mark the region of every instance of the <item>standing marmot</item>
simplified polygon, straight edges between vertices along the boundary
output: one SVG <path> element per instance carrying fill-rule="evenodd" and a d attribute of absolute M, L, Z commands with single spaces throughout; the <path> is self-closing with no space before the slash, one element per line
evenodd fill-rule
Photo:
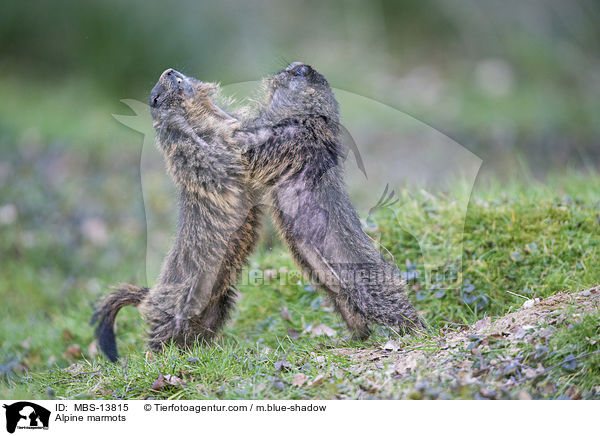
<path fill-rule="evenodd" d="M 179 200 L 179 213 L 176 239 L 166 258 L 156 284 L 152 289 L 123 285 L 105 299 L 92 318 L 92 322 L 100 321 L 96 331 L 100 347 L 110 360 L 114 361 L 118 358 L 114 334 L 114 320 L 119 309 L 126 305 L 137 305 L 149 327 L 148 342 L 152 350 L 159 351 L 163 343 L 172 341 L 181 346 L 192 343 L 196 338 L 207 339 L 213 336 L 226 320 L 236 292 L 229 285 L 235 280 L 257 240 L 260 223 L 260 210 L 249 186 L 241 162 L 241 157 L 230 136 L 238 122 L 213 103 L 218 86 L 186 77 L 171 68 L 163 73 L 152 91 L 149 104 L 157 133 L 157 143 L 165 157 L 168 172 L 176 184 Z"/>
<path fill-rule="evenodd" d="M 265 80 L 267 95 L 255 118 L 245 121 L 243 130 L 236 132 L 235 136 L 245 150 L 244 157 L 251 178 L 259 189 L 266 189 L 266 195 L 273 208 L 274 219 L 284 240 L 302 269 L 317 278 L 332 299 L 355 337 L 364 338 L 369 335 L 368 321 L 398 328 L 403 331 L 423 328 L 423 323 L 407 297 L 406 283 L 400 279 L 400 273 L 397 267 L 388 263 L 374 247 L 362 229 L 358 215 L 345 190 L 341 158 L 342 146 L 340 139 L 338 104 L 325 78 L 309 66 L 301 63 L 292 63 L 285 70 Z"/>

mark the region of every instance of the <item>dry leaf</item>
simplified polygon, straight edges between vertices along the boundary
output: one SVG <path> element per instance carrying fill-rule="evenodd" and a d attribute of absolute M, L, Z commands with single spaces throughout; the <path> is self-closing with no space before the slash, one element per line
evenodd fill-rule
<path fill-rule="evenodd" d="M 297 387 L 301 387 L 306 381 L 307 380 L 307 376 L 303 373 L 297 373 L 296 375 L 295 373 L 293 380 L 292 385 Z"/>
<path fill-rule="evenodd" d="M 186 385 L 186 381 L 176 376 L 168 374 L 160 374 L 153 384 L 151 389 L 155 390 L 159 390 L 164 388 L 167 384 L 172 386 L 179 387 Z"/>
<path fill-rule="evenodd" d="M 68 360 L 72 361 L 77 359 L 81 357 L 81 350 L 80 346 L 76 344 L 73 344 L 68 347 L 67 348 L 63 354 L 63 358 L 64 357 Z"/>
<path fill-rule="evenodd" d="M 312 380 L 312 381 L 307 384 L 307 387 L 310 388 L 315 387 L 321 384 L 325 381 L 326 378 L 325 375 L 321 374 L 317 376 Z"/>
<path fill-rule="evenodd" d="M 159 390 L 165 387 L 165 382 L 164 377 L 161 373 L 156 380 L 154 382 L 151 388 L 151 389 L 155 390 Z"/>
<path fill-rule="evenodd" d="M 327 335 L 328 337 L 332 337 L 336 334 L 335 330 L 328 326 L 324 324 L 319 324 L 311 328 L 311 334 L 314 336 Z"/>
<path fill-rule="evenodd" d="M 186 385 L 186 381 L 176 376 L 167 374 L 164 377 L 165 382 L 173 386 L 180 387 Z"/>

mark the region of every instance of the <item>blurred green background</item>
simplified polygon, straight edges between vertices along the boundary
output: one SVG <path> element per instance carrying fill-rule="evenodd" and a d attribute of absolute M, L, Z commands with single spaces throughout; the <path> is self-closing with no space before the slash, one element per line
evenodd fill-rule
<path fill-rule="evenodd" d="M 141 135 L 117 122 L 110 114 L 131 112 L 119 102 L 125 98 L 145 101 L 159 74 L 169 66 L 206 80 L 227 84 L 255 80 L 297 59 L 312 64 L 327 77 L 332 86 L 382 102 L 420 120 L 456 140 L 484 160 L 478 179 L 540 179 L 565 171 L 596 172 L 600 161 L 600 3 L 592 1 L 500 1 L 450 0 L 347 2 L 294 1 L 200 2 L 190 1 L 68 1 L 4 2 L 0 16 L 0 284 L 0 315 L 5 321 L 0 326 L 0 371 L 13 369 L 32 346 L 42 349 L 48 338 L 68 344 L 74 332 L 86 332 L 80 343 L 89 343 L 90 329 L 80 324 L 88 312 L 77 319 L 67 315 L 88 307 L 109 285 L 121 280 L 145 284 L 146 225 L 140 178 Z M 153 209 L 172 215 L 172 198 L 153 197 Z M 50 351 L 23 365 L 30 368 L 53 363 Z"/>
<path fill-rule="evenodd" d="M 24 90 L 33 106 L 37 99 L 48 99 L 48 107 L 3 107 L 1 132 L 21 136 L 26 127 L 67 141 L 86 116 L 118 107 L 118 98 L 133 98 L 144 101 L 160 72 L 168 67 L 224 84 L 254 80 L 285 65 L 287 61 L 302 60 L 316 66 L 337 87 L 381 101 L 427 122 L 477 153 L 485 162 L 510 168 L 516 156 L 528 157 L 537 173 L 554 166 L 575 165 L 598 165 L 600 127 L 597 121 L 600 88 L 599 33 L 600 5 L 593 1 L 438 1 L 402 2 L 388 1 L 335 3 L 311 1 L 279 2 L 260 1 L 238 2 L 227 0 L 216 2 L 175 1 L 167 5 L 160 1 L 12 2 L 4 5 L 0 22 L 1 70 L 4 97 L 22 99 Z M 58 116 L 47 112 L 64 111 L 60 104 L 73 104 L 78 110 L 56 127 L 46 126 L 43 118 Z M 12 124 L 13 110 L 28 111 L 17 116 L 29 118 L 29 123 Z M 111 121 L 100 129 L 121 129 Z"/>

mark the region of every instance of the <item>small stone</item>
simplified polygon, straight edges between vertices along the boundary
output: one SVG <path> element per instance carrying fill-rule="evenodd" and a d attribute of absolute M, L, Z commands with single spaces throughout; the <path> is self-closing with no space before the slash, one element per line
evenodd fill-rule
<path fill-rule="evenodd" d="M 388 351 L 397 351 L 399 348 L 396 342 L 394 341 L 389 341 L 385 344 L 382 346 L 383 350 Z"/>
<path fill-rule="evenodd" d="M 285 384 L 281 381 L 276 381 L 273 383 L 273 387 L 279 391 L 283 391 L 285 388 Z"/>
<path fill-rule="evenodd" d="M 529 299 L 523 303 L 523 309 L 528 309 L 532 308 L 535 304 L 535 300 L 533 299 Z"/>
<path fill-rule="evenodd" d="M 479 392 L 482 397 L 489 399 L 496 399 L 497 397 L 497 392 L 491 389 L 483 388 L 481 388 Z"/>

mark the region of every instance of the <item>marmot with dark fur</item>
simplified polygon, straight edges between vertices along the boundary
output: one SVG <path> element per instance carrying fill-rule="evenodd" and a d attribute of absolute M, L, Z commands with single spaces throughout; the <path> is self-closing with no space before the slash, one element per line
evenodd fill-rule
<path fill-rule="evenodd" d="M 271 204 L 275 223 L 298 265 L 307 273 L 315 277 L 329 295 L 356 338 L 366 338 L 370 331 L 367 323 L 371 322 L 397 328 L 402 332 L 422 329 L 424 325 L 407 296 L 407 287 L 397 267 L 388 263 L 374 247 L 362 228 L 358 215 L 349 198 L 344 186 L 338 105 L 326 79 L 311 67 L 301 63 L 293 63 L 284 70 L 265 80 L 266 98 L 255 117 L 244 122 L 244 128 L 234 135 L 244 149 L 244 160 L 251 178 L 258 190 L 266 190 L 267 202 Z"/>
<path fill-rule="evenodd" d="M 114 361 L 118 358 L 114 333 L 114 321 L 119 308 L 128 305 L 137 305 L 149 327 L 148 342 L 151 350 L 160 351 L 163 344 L 172 341 L 181 346 L 189 345 L 196 339 L 210 339 L 226 321 L 236 294 L 231 284 L 238 276 L 257 240 L 260 223 L 260 212 L 243 168 L 240 153 L 231 136 L 239 122 L 214 104 L 218 86 L 187 77 L 170 68 L 163 73 L 152 91 L 149 102 L 157 136 L 157 143 L 165 158 L 168 172 L 174 181 L 178 192 L 179 212 L 176 239 L 165 260 L 156 284 L 150 289 L 123 284 L 102 302 L 92 319 L 92 323 L 99 322 L 96 333 L 100 347 L 110 360 Z"/>

